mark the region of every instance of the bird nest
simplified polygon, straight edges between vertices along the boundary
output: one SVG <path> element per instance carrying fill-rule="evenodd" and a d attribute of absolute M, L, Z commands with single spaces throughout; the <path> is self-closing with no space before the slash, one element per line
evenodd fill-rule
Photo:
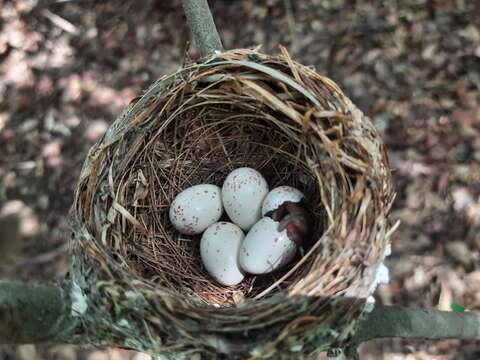
<path fill-rule="evenodd" d="M 72 269 L 74 309 L 81 317 L 83 329 L 93 340 L 102 338 L 122 346 L 165 355 L 204 358 L 284 357 L 303 356 L 347 343 L 375 287 L 375 270 L 382 261 L 390 241 L 391 226 L 387 217 L 393 197 L 389 167 L 384 145 L 370 120 L 359 111 L 333 81 L 296 62 L 282 48 L 282 55 L 269 56 L 250 50 L 235 50 L 218 54 L 158 80 L 142 96 L 131 103 L 89 153 L 82 170 L 72 210 Z M 288 268 L 267 275 L 248 276 L 239 285 L 228 287 L 219 285 L 206 272 L 199 257 L 199 236 L 180 235 L 170 224 L 168 210 L 173 198 L 186 187 L 203 183 L 221 185 L 229 171 L 245 165 L 261 172 L 271 186 L 292 185 L 306 194 L 306 205 L 315 220 L 313 234 Z"/>

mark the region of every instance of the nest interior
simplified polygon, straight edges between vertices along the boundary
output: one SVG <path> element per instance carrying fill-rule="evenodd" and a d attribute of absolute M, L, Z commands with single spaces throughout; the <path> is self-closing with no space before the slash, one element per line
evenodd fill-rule
<path fill-rule="evenodd" d="M 214 332 L 241 332 L 246 340 L 254 322 L 257 328 L 267 329 L 271 341 L 277 345 L 286 339 L 283 331 L 304 315 L 311 316 L 295 334 L 306 333 L 320 324 L 341 325 L 340 319 L 359 316 L 345 311 L 333 318 L 324 308 L 336 298 L 350 297 L 362 303 L 372 292 L 372 270 L 381 260 L 389 241 L 391 231 L 387 216 L 393 197 L 387 156 L 382 142 L 369 119 L 361 113 L 332 81 L 297 63 L 283 50 L 279 56 L 267 56 L 252 50 L 234 50 L 217 55 L 198 64 L 193 64 L 157 81 L 142 97 L 133 102 L 108 130 L 103 139 L 92 148 L 83 167 L 76 194 L 74 209 L 74 254 L 89 285 L 98 280 L 112 281 L 144 292 L 149 299 L 176 319 L 187 317 Z M 289 268 L 267 275 L 247 278 L 235 287 L 224 287 L 215 282 L 202 267 L 199 254 L 199 236 L 182 236 L 171 226 L 168 216 L 169 205 L 179 192 L 192 185 L 206 183 L 221 185 L 229 171 L 242 166 L 253 167 L 263 174 L 272 188 L 278 185 L 291 185 L 304 192 L 308 209 L 315 219 L 313 235 Z M 207 340 L 189 339 L 185 326 L 176 326 L 185 348 L 213 346 Z M 169 343 L 163 327 L 153 323 L 149 325 L 163 346 Z M 309 299 L 307 306 L 295 307 L 290 302 L 296 297 Z M 179 307 L 164 305 L 167 297 Z M 221 318 L 228 312 L 230 319 Z M 169 338 L 175 337 L 169 329 Z"/>

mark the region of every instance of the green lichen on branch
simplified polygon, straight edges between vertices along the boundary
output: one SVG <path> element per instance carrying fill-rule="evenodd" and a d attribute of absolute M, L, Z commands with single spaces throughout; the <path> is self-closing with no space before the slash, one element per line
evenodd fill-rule
<path fill-rule="evenodd" d="M 93 343 L 104 345 L 121 345 L 118 338 L 110 339 L 106 330 L 92 319 L 91 326 L 89 333 L 78 333 L 75 316 L 72 316 L 69 296 L 62 286 L 52 285 L 35 286 L 14 282 L 0 281 L 0 344 L 9 343 L 36 343 L 44 341 L 83 344 Z M 365 341 L 381 338 L 401 337 L 400 338 L 437 340 L 453 338 L 469 340 L 480 340 L 480 314 L 476 312 L 468 312 L 460 313 L 440 311 L 431 309 L 414 309 L 391 306 L 378 306 L 360 324 L 359 328 L 351 341 L 352 349 Z M 119 330 L 126 335 L 125 341 L 132 335 L 127 329 L 128 321 L 118 322 Z M 123 341 L 122 345 L 144 351 L 152 350 L 143 345 Z M 138 299 L 130 295 L 125 297 L 129 302 L 129 307 L 137 307 L 131 301 Z M 147 304 L 142 304 L 142 309 Z M 92 337 L 93 332 L 97 336 Z"/>
<path fill-rule="evenodd" d="M 207 56 L 219 51 L 223 51 L 223 47 L 211 13 L 208 4 L 207 0 L 183 0 L 182 2 L 186 17 L 197 47 L 202 57 Z"/>
<path fill-rule="evenodd" d="M 480 340 L 480 312 L 465 312 L 461 313 L 453 312 L 441 311 L 433 309 L 419 309 L 390 306 L 379 306 L 374 309 L 360 325 L 354 339 L 357 344 L 366 341 L 381 338 L 394 338 L 392 337 L 425 339 L 434 340 L 454 338 L 468 340 Z"/>
<path fill-rule="evenodd" d="M 61 335 L 65 335 L 66 329 L 70 328 L 73 320 L 70 316 L 70 304 L 63 288 L 55 285 L 47 285 L 35 286 L 14 282 L 0 281 L 0 343 L 31 343 L 54 340 Z"/>

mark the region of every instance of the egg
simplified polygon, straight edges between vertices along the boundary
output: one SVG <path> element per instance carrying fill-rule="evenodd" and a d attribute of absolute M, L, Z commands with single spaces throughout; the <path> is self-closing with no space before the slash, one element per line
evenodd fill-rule
<path fill-rule="evenodd" d="M 203 233 L 200 244 L 200 252 L 202 263 L 209 274 L 219 283 L 228 286 L 239 284 L 243 279 L 244 275 L 239 267 L 238 260 L 239 249 L 244 238 L 244 233 L 237 225 L 227 222 L 219 222 L 212 225 Z"/>
<path fill-rule="evenodd" d="M 250 229 L 261 217 L 261 210 L 263 201 L 268 192 L 268 184 L 262 175 L 254 169 L 246 167 L 233 170 L 226 178 L 222 188 L 222 196 L 223 204 L 228 215 L 232 222 L 236 224 L 244 230 Z"/>
<path fill-rule="evenodd" d="M 265 274 L 279 269 L 292 260 L 296 252 L 296 246 L 294 242 L 290 240 L 287 234 L 287 230 L 278 231 L 279 222 L 275 221 L 268 217 L 263 217 L 253 226 L 247 234 L 240 248 L 239 259 L 240 268 L 244 271 L 253 274 Z"/>
<path fill-rule="evenodd" d="M 218 186 L 209 184 L 200 184 L 188 188 L 179 193 L 175 198 L 172 203 L 169 210 L 169 215 L 171 223 L 180 233 L 188 235 L 200 234 L 208 227 L 219 220 L 223 212 L 223 207 L 221 197 L 221 190 Z"/>
<path fill-rule="evenodd" d="M 279 207 L 285 202 L 288 201 L 296 203 L 300 202 L 304 197 L 303 193 L 297 189 L 289 186 L 280 186 L 273 189 L 268 193 L 263 202 L 262 207 L 262 215 L 264 216 L 268 213 L 275 210 Z"/>

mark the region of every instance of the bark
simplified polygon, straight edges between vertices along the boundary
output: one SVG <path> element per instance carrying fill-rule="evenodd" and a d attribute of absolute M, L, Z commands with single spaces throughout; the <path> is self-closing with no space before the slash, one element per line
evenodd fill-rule
<path fill-rule="evenodd" d="M 218 51 L 223 51 L 223 47 L 211 13 L 208 4 L 207 0 L 184 0 L 182 1 L 185 14 L 194 39 L 197 47 L 202 57 L 203 57 L 213 54 Z"/>
<path fill-rule="evenodd" d="M 35 286 L 14 282 L 0 281 L 0 344 L 11 343 L 21 344 L 24 343 L 33 343 L 56 340 L 59 336 L 66 334 L 67 329 L 72 328 L 73 320 L 70 316 L 70 303 L 62 287 L 54 285 L 47 285 Z"/>
<path fill-rule="evenodd" d="M 431 309 L 418 309 L 393 306 L 377 306 L 361 324 L 354 338 L 355 342 L 359 343 L 373 339 L 398 337 L 401 338 L 437 340 L 454 338 L 468 340 L 480 340 L 480 312 L 463 312 L 461 313 L 442 311 Z"/>

